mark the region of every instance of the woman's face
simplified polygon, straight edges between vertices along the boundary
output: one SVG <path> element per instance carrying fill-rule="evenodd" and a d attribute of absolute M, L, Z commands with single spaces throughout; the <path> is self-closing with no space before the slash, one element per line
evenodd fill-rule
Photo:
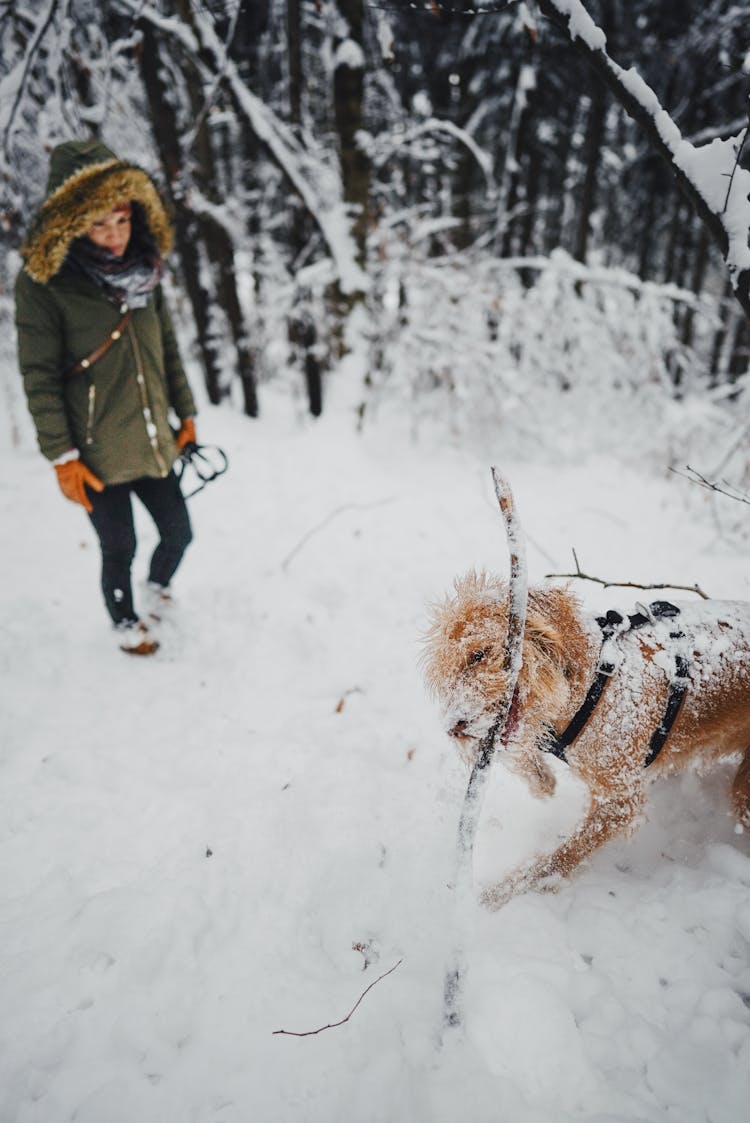
<path fill-rule="evenodd" d="M 116 257 L 121 257 L 127 248 L 131 234 L 131 209 L 129 204 L 117 206 L 111 210 L 100 215 L 92 224 L 86 232 L 86 237 L 97 246 L 107 249 Z"/>

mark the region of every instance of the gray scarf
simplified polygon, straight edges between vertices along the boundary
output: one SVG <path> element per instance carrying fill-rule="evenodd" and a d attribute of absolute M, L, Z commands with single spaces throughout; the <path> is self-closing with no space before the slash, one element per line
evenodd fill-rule
<path fill-rule="evenodd" d="M 151 292 L 160 281 L 163 271 L 163 263 L 160 256 L 139 245 L 132 239 L 122 258 L 116 257 L 107 249 L 98 246 L 85 237 L 75 239 L 67 256 L 81 271 L 103 289 L 108 297 L 119 304 L 124 301 L 134 308 L 141 308 L 146 306 Z"/>

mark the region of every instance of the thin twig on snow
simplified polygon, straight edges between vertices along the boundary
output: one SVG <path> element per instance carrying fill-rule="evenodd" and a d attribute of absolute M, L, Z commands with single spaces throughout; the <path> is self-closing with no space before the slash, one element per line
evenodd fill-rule
<path fill-rule="evenodd" d="M 671 468 L 672 471 L 693 483 L 734 500 L 750 505 L 750 496 L 741 491 L 724 478 L 720 482 L 722 486 L 708 479 L 692 467 L 687 464 L 686 471 L 690 476 Z"/>
<path fill-rule="evenodd" d="M 341 514 L 349 510 L 368 510 L 392 502 L 392 497 L 368 503 L 350 503 L 341 505 L 330 512 L 326 517 L 304 534 L 295 546 L 286 556 L 281 563 L 281 570 L 286 571 L 295 556 L 311 538 Z"/>
<path fill-rule="evenodd" d="M 387 971 L 382 974 L 371 983 L 361 994 L 349 1013 L 344 1018 L 339 1021 L 322 1026 L 317 1029 L 308 1031 L 289 1031 L 284 1029 L 273 1031 L 273 1035 L 285 1035 L 299 1037 L 303 1037 L 315 1035 L 329 1029 L 336 1028 L 348 1022 L 366 995 L 376 984 L 396 970 L 396 969 L 404 960 L 400 959 Z"/>

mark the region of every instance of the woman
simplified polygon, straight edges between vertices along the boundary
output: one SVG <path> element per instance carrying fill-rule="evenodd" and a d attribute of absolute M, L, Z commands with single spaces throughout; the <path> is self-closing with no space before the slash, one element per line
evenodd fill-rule
<path fill-rule="evenodd" d="M 46 195 L 22 251 L 24 266 L 16 282 L 16 318 L 20 366 L 41 452 L 53 463 L 63 495 L 85 508 L 101 543 L 103 600 L 114 624 L 119 647 L 129 654 L 150 655 L 159 647 L 146 621 L 135 612 L 130 572 L 136 548 L 131 496 L 137 495 L 155 522 L 160 538 L 150 562 L 148 590 L 155 620 L 169 598 L 169 585 L 193 533 L 173 465 L 182 447 L 195 440 L 195 405 L 179 355 L 161 285 L 162 259 L 172 244 L 167 213 L 148 174 L 95 141 L 62 143 L 52 151 Z M 176 438 L 170 424 L 170 414 L 180 423 Z"/>

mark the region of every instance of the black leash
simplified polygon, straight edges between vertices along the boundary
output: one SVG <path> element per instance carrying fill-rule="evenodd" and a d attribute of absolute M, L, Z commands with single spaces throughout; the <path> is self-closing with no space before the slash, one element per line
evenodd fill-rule
<path fill-rule="evenodd" d="M 553 740 L 545 743 L 539 747 L 567 764 L 566 751 L 581 733 L 592 714 L 616 668 L 616 664 L 604 656 L 608 641 L 617 635 L 643 627 L 647 623 L 679 616 L 680 609 L 670 602 L 659 600 L 625 619 L 620 613 L 610 609 L 604 617 L 596 617 L 602 632 L 602 656 L 594 679 L 583 702 L 563 732 Z M 675 673 L 670 683 L 665 711 L 650 740 L 648 753 L 643 766 L 648 767 L 656 758 L 663 747 L 678 715 L 689 684 L 689 663 L 681 653 L 675 653 Z M 684 639 L 684 633 L 678 629 L 669 633 L 672 639 Z"/>
<path fill-rule="evenodd" d="M 179 459 L 175 466 L 175 472 L 182 488 L 186 470 L 192 470 L 199 482 L 197 487 L 185 494 L 183 498 L 188 499 L 204 489 L 206 485 L 224 474 L 228 468 L 228 458 L 223 450 L 217 446 L 200 445 L 193 442 L 188 442 L 181 451 Z"/>

